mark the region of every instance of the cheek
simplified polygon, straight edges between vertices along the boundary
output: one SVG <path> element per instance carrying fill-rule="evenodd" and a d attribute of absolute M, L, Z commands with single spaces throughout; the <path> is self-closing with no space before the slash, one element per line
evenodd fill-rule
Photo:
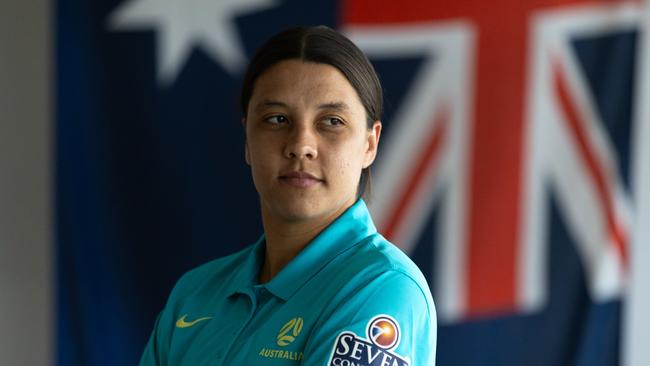
<path fill-rule="evenodd" d="M 268 175 L 272 164 L 271 157 L 274 155 L 269 152 L 268 147 L 264 144 L 259 144 L 258 141 L 253 140 L 249 141 L 247 151 L 248 161 L 252 171 L 252 174 L 257 177 L 262 177 Z"/>
<path fill-rule="evenodd" d="M 252 163 L 257 164 L 263 163 L 272 153 L 275 141 L 256 134 L 252 136 L 248 136 L 247 141 L 249 155 Z"/>
<path fill-rule="evenodd" d="M 335 154 L 336 158 L 329 162 L 331 165 L 332 171 L 336 172 L 336 176 L 341 183 L 346 182 L 343 184 L 351 184 L 356 190 L 356 183 L 358 182 L 362 168 L 364 156 L 361 149 L 355 144 L 342 149 Z"/>
<path fill-rule="evenodd" d="M 269 160 L 270 155 L 262 150 L 250 150 L 250 165 L 254 173 L 261 173 L 269 170 L 271 163 Z"/>

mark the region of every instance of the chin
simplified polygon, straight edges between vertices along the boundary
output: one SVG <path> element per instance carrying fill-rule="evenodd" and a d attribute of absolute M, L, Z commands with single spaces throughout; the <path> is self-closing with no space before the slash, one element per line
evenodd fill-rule
<path fill-rule="evenodd" d="M 307 198 L 302 198 L 298 199 L 290 199 L 276 205 L 275 213 L 281 216 L 284 220 L 291 221 L 299 221 L 308 220 L 320 216 L 322 213 L 322 207 L 316 200 Z"/>
<path fill-rule="evenodd" d="M 340 196 L 326 195 L 324 191 L 315 191 L 305 190 L 297 192 L 293 190 L 274 190 L 271 192 L 266 192 L 268 195 L 261 195 L 261 197 L 265 203 L 267 214 L 273 215 L 277 219 L 287 222 L 299 222 L 331 216 L 341 209 L 354 203 L 354 201 L 343 200 Z"/>

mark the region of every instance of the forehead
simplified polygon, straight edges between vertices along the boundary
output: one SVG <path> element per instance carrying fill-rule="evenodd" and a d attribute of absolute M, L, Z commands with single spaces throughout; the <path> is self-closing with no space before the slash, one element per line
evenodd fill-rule
<path fill-rule="evenodd" d="M 342 102 L 354 109 L 363 107 L 356 91 L 344 75 L 336 68 L 327 64 L 310 62 L 294 59 L 282 61 L 272 66 L 259 76 L 255 83 L 249 106 L 251 108 L 266 100 L 276 100 L 290 105 L 311 106 L 327 103 Z"/>

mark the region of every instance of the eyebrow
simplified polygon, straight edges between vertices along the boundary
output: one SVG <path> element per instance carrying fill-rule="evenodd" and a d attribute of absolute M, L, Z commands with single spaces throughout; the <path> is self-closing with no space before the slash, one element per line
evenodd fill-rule
<path fill-rule="evenodd" d="M 341 111 L 346 111 L 350 109 L 348 105 L 345 102 L 341 101 L 334 101 L 336 102 L 325 103 L 318 106 L 318 109 L 323 109 Z"/>
<path fill-rule="evenodd" d="M 255 106 L 255 110 L 259 110 L 264 108 L 273 107 L 287 107 L 287 104 L 279 101 L 266 99 L 262 101 Z"/>
<path fill-rule="evenodd" d="M 348 111 L 351 108 L 345 102 L 341 101 L 335 101 L 333 102 L 325 103 L 318 105 L 317 109 L 324 110 Z M 257 104 L 255 107 L 256 110 L 260 110 L 265 108 L 274 107 L 281 107 L 286 108 L 289 106 L 285 103 L 277 100 L 266 99 Z"/>

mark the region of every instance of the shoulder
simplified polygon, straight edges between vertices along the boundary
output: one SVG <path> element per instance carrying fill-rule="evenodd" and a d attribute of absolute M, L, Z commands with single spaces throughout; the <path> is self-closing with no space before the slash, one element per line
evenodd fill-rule
<path fill-rule="evenodd" d="M 346 257 L 343 266 L 351 266 L 359 275 L 357 279 L 360 285 L 372 287 L 379 286 L 384 291 L 396 294 L 407 290 L 414 292 L 410 295 L 416 295 L 425 302 L 429 313 L 435 313 L 435 309 L 431 309 L 433 302 L 427 281 L 418 267 L 404 252 L 378 233 L 368 237 L 356 246 L 350 249 L 350 253 Z"/>
<path fill-rule="evenodd" d="M 328 299 L 328 303 L 323 310 L 322 319 L 340 319 L 346 322 L 364 322 L 375 314 L 388 314 L 403 321 L 418 324 L 426 324 L 435 328 L 436 318 L 436 310 L 428 283 L 415 263 L 402 251 L 379 234 L 373 234 L 341 254 L 324 269 L 314 280 L 319 283 L 319 294 Z"/>
<path fill-rule="evenodd" d="M 437 331 L 436 311 L 427 282 L 416 265 L 398 248 L 378 234 L 369 237 L 340 255 L 336 262 L 329 265 L 328 273 L 323 273 L 329 280 L 322 291 L 326 292 L 329 286 L 338 287 L 335 295 L 330 299 L 311 335 L 305 353 L 307 359 L 304 365 L 320 365 L 324 359 L 339 363 L 380 354 L 397 365 L 434 365 Z M 375 338 L 379 332 L 387 331 L 392 326 L 392 330 L 383 337 L 388 347 Z M 354 352 L 361 344 L 366 351 Z M 346 280 L 338 282 L 339 277 Z"/>

